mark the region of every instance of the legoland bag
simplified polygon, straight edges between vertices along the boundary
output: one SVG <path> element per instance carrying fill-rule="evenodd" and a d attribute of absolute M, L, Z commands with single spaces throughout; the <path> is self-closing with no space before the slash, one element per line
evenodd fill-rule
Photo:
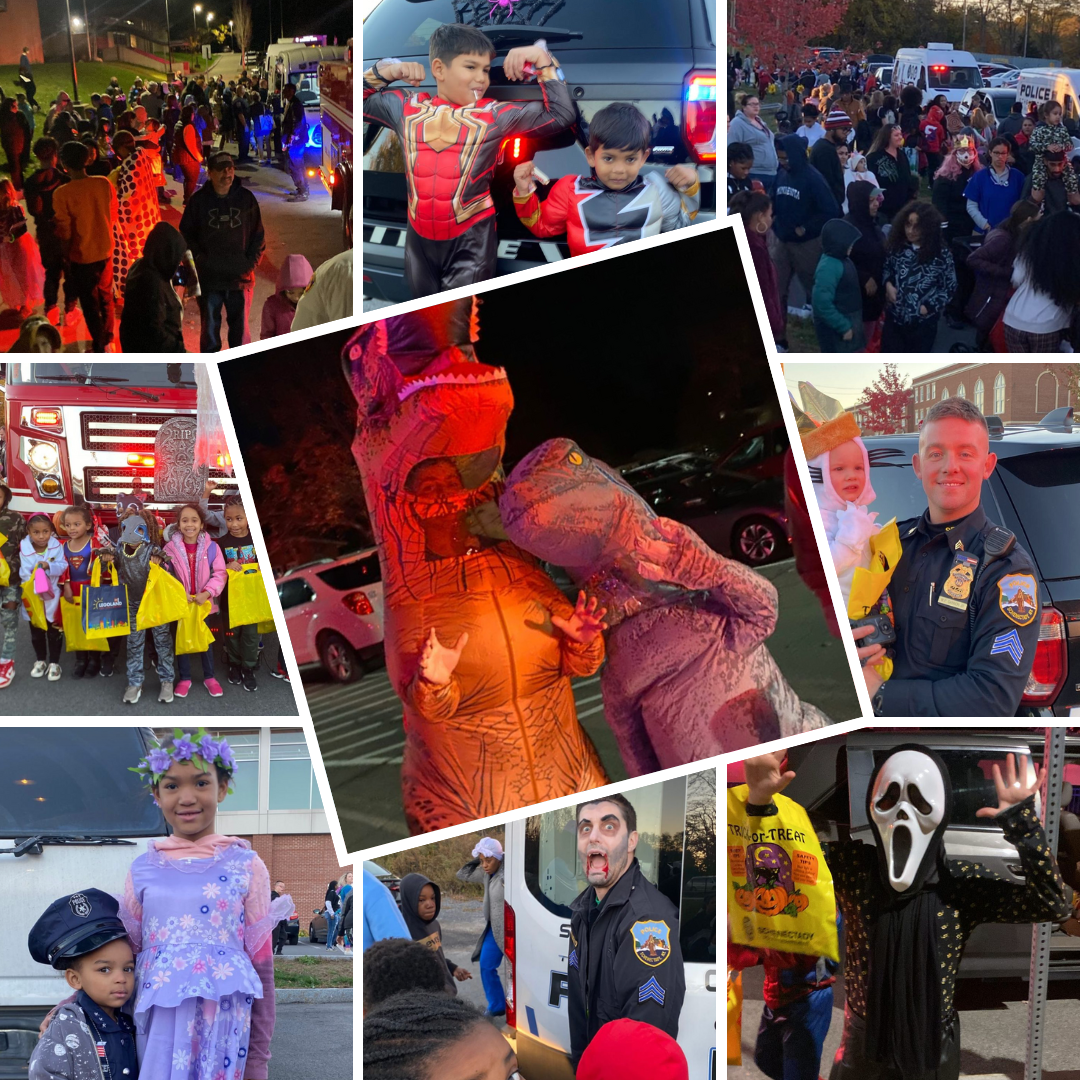
<path fill-rule="evenodd" d="M 187 592 L 182 583 L 162 567 L 151 562 L 149 570 L 146 587 L 136 614 L 136 630 L 140 631 L 176 622 L 184 617 L 190 604 Z"/>
<path fill-rule="evenodd" d="M 48 626 L 45 613 L 44 602 L 41 596 L 35 592 L 33 576 L 22 584 L 22 603 L 29 616 L 31 625 L 42 630 L 47 630 Z"/>
<path fill-rule="evenodd" d="M 90 583 L 84 586 L 81 593 L 82 607 L 82 627 L 87 639 L 91 640 L 131 634 L 130 612 L 126 585 L 119 584 L 115 565 L 110 566 L 111 584 L 101 585 L 101 559 L 94 559 Z"/>
<path fill-rule="evenodd" d="M 60 607 L 65 643 L 65 651 L 69 652 L 82 651 L 108 651 L 109 647 L 107 640 L 87 638 L 82 625 L 81 596 L 70 602 L 61 596 Z"/>
<path fill-rule="evenodd" d="M 211 612 L 212 602 L 208 600 L 199 605 L 188 600 L 186 613 L 177 623 L 175 650 L 176 655 L 203 653 L 214 643 L 213 633 L 206 624 L 205 620 Z"/>
<path fill-rule="evenodd" d="M 238 626 L 274 621 L 261 571 L 256 565 L 250 565 L 239 571 L 228 570 L 228 604 L 230 628 Z"/>
<path fill-rule="evenodd" d="M 804 808 L 781 794 L 774 798 L 779 814 L 750 820 L 746 812 L 747 786 L 743 785 L 728 790 L 728 905 L 731 939 L 739 944 L 839 959 L 833 881 L 821 848 Z"/>

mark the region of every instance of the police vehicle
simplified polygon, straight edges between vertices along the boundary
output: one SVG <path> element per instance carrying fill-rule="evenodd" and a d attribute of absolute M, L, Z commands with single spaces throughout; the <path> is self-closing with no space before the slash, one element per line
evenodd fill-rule
<path fill-rule="evenodd" d="M 1017 99 L 1023 104 L 1025 115 L 1031 105 L 1037 106 L 1051 100 L 1057 101 L 1062 106 L 1063 116 L 1062 121 L 1073 137 L 1074 149 L 1080 144 L 1077 138 L 1080 133 L 1080 69 L 1055 68 L 1022 69 L 1016 88 Z"/>
<path fill-rule="evenodd" d="M 1075 540 L 1080 534 L 1080 427 L 1074 424 L 1071 406 L 1048 413 L 1039 424 L 1005 428 L 997 417 L 987 417 L 991 451 L 999 457 L 995 470 L 982 486 L 982 506 L 989 520 L 1014 532 L 1020 545 L 1031 555 L 1035 565 L 1041 626 L 1034 662 L 1018 714 L 1026 716 L 1080 716 L 1080 548 Z M 918 432 L 885 436 L 864 436 L 871 467 L 870 479 L 877 497 L 873 505 L 881 522 L 919 517 L 927 507 L 926 496 L 910 462 L 918 447 Z"/>
<path fill-rule="evenodd" d="M 576 842 L 575 807 L 571 806 L 506 824 L 505 903 L 505 953 L 507 964 L 507 1025 L 516 1032 L 513 1039 L 522 1075 L 550 1080 L 571 1080 L 567 971 L 572 900 L 588 886 L 580 871 Z M 716 791 L 715 769 L 625 792 L 637 813 L 639 841 L 636 852 L 643 874 L 678 907 L 680 942 L 685 969 L 686 994 L 680 1018 L 678 1041 L 688 1060 L 690 1080 L 715 1080 L 716 966 Z"/>
<path fill-rule="evenodd" d="M 168 834 L 164 816 L 149 796 L 142 778 L 126 769 L 147 754 L 154 740 L 148 728 L 46 728 L 3 728 L 0 759 L 0 894 L 4 902 L 5 926 L 0 941 L 0 1080 L 24 1079 L 42 1018 L 71 991 L 59 972 L 33 961 L 27 949 L 28 931 L 49 904 L 60 897 L 91 886 L 116 895 L 122 894 L 127 871 L 135 858 L 146 851 L 147 838 Z"/>

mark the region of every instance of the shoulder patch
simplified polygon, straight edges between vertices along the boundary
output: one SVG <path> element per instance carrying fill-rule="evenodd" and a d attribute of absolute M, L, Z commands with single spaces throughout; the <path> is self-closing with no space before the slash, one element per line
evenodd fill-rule
<path fill-rule="evenodd" d="M 664 988 L 660 985 L 655 976 L 651 976 L 646 983 L 639 987 L 639 993 L 638 1002 L 642 1003 L 649 999 L 655 1002 L 660 1006 L 663 1007 L 666 994 Z"/>
<path fill-rule="evenodd" d="M 1034 577 L 1029 574 L 1009 574 L 998 580 L 999 598 L 999 607 L 1009 620 L 1020 626 L 1026 626 L 1033 622 L 1038 613 L 1037 588 Z"/>
<path fill-rule="evenodd" d="M 635 956 L 640 961 L 650 967 L 659 967 L 670 957 L 670 928 L 665 921 L 638 921 L 630 928 Z"/>

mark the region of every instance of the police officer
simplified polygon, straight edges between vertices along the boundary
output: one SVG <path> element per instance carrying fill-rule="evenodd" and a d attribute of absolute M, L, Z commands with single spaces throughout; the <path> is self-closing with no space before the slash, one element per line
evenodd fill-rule
<path fill-rule="evenodd" d="M 635 808 L 619 793 L 577 807 L 577 848 L 588 886 L 571 904 L 570 952 L 568 966 L 571 1055 L 575 1068 L 584 1050 L 603 1024 L 623 1017 L 646 1022 L 676 1038 L 685 989 L 683 962 L 679 942 L 678 914 L 674 905 L 644 876 L 634 854 L 638 841 Z"/>
<path fill-rule="evenodd" d="M 886 683 L 869 665 L 862 669 L 876 716 L 1013 716 L 1017 710 L 1032 666 L 1039 633 L 1038 589 L 1031 557 L 1016 543 L 1014 534 L 988 520 L 980 502 L 982 484 L 995 468 L 997 456 L 990 452 L 985 418 L 973 404 L 962 398 L 947 398 L 928 411 L 912 463 L 927 496 L 928 509 L 920 518 L 898 523 L 903 553 L 889 585 L 897 631 L 895 667 Z M 860 657 L 871 662 L 882 653 L 881 645 L 859 648 Z M 873 628 L 858 628 L 857 639 L 871 633 Z"/>
<path fill-rule="evenodd" d="M 68 1062 L 62 1075 L 78 1080 L 121 1080 L 138 1076 L 134 1022 L 120 1010 L 134 989 L 134 961 L 115 898 L 99 890 L 89 889 L 53 901 L 32 928 L 28 938 L 29 951 L 36 961 L 64 971 L 67 984 L 77 991 L 74 1002 L 59 1006 L 31 1057 L 28 1080 L 46 1080 L 62 1074 L 53 1071 L 60 1056 Z"/>

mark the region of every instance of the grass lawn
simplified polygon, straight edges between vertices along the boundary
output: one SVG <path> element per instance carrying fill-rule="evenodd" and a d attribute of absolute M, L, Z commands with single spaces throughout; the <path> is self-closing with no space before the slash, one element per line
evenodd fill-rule
<path fill-rule="evenodd" d="M 353 987 L 353 965 L 347 961 L 311 956 L 301 956 L 293 958 L 274 958 L 275 988 L 298 988 L 303 989 L 329 987 L 334 988 Z"/>
<path fill-rule="evenodd" d="M 801 319 L 789 314 L 787 320 L 787 336 L 790 353 L 819 353 L 820 349 L 812 319 Z"/>
<path fill-rule="evenodd" d="M 136 76 L 141 76 L 145 82 L 162 78 L 160 72 L 120 62 L 84 62 L 77 63 L 79 86 L 79 96 L 83 104 L 89 104 L 90 94 L 104 92 L 113 76 L 117 76 L 126 95 Z M 59 92 L 64 90 L 74 99 L 70 62 L 35 64 L 32 69 L 37 89 L 36 97 L 44 115 Z M 0 83 L 8 95 L 13 94 L 18 74 L 18 65 L 0 65 Z M 36 127 L 35 136 L 41 133 Z"/>

